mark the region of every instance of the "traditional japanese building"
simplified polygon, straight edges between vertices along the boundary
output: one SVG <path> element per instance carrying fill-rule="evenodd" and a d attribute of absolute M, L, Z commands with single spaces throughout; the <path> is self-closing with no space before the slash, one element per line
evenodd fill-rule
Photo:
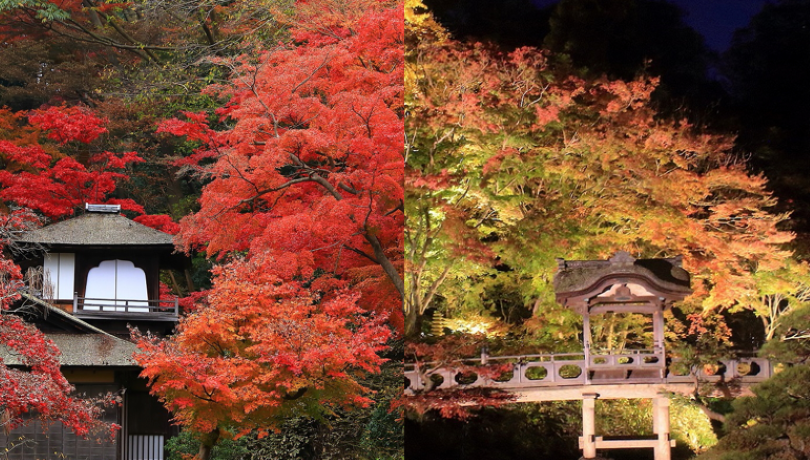
<path fill-rule="evenodd" d="M 118 206 L 88 205 L 84 214 L 25 234 L 15 242 L 15 259 L 26 274 L 26 292 L 14 311 L 34 324 L 53 341 L 61 351 L 62 372 L 78 392 L 91 396 L 111 392 L 121 395 L 121 407 L 107 409 L 103 420 L 120 424 L 122 428 L 113 442 L 99 442 L 95 439 L 84 440 L 60 424 L 51 425 L 46 431 L 36 422 L 6 434 L 0 432 L 0 443 L 17 445 L 7 454 L 10 460 L 68 459 L 131 460 L 163 460 L 165 439 L 176 433 L 169 414 L 154 396 L 149 395 L 145 380 L 138 377 L 140 370 L 131 357 L 136 348 L 130 340 L 130 327 L 162 336 L 172 333 L 178 319 L 179 309 L 176 299 L 160 299 L 160 270 L 185 268 L 185 257 L 174 253 L 172 236 L 120 216 Z M 11 355 L 2 357 L 9 366 L 19 364 Z"/>
<path fill-rule="evenodd" d="M 668 370 L 664 336 L 665 327 L 664 312 L 692 293 L 689 273 L 681 267 L 681 257 L 664 259 L 636 259 L 625 252 L 619 252 L 607 260 L 568 261 L 558 258 L 558 269 L 554 279 L 557 302 L 583 316 L 584 384 L 596 389 L 594 385 L 660 382 L 666 378 Z M 673 442 L 670 438 L 669 397 L 665 393 L 653 398 L 653 431 L 658 438 L 653 440 L 605 440 L 596 435 L 595 402 L 601 395 L 596 391 L 582 391 L 583 436 L 579 438 L 584 460 L 597 458 L 597 449 L 653 448 L 655 460 L 670 460 Z M 607 314 L 638 315 L 651 319 L 652 339 L 647 349 L 614 349 L 607 347 L 600 349 L 594 347 L 592 324 L 594 316 Z M 640 397 L 637 392 L 629 388 L 623 398 Z"/>
<path fill-rule="evenodd" d="M 664 336 L 665 325 L 664 312 L 691 293 L 689 273 L 681 267 L 681 258 L 657 259 L 635 259 L 625 252 L 619 252 L 607 260 L 566 261 L 559 258 L 554 283 L 557 302 L 583 316 L 583 344 L 587 373 L 586 380 L 617 379 L 626 379 L 632 374 L 635 379 L 646 376 L 657 379 L 665 377 L 666 359 Z M 647 347 L 640 349 L 612 349 L 608 346 L 595 348 L 591 321 L 595 316 L 606 315 L 638 315 L 647 319 L 652 335 Z"/>

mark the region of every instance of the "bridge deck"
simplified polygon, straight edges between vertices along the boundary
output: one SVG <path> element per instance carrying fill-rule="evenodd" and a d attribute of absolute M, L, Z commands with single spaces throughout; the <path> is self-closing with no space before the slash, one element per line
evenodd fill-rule
<path fill-rule="evenodd" d="M 656 448 L 661 442 L 657 439 L 610 439 L 606 440 L 601 436 L 596 436 L 594 440 L 595 447 L 598 449 L 614 449 L 637 448 Z M 582 436 L 579 439 L 579 448 L 583 449 L 585 442 Z M 675 447 L 676 443 L 673 439 L 669 444 L 671 447 Z"/>
<path fill-rule="evenodd" d="M 580 400 L 584 399 L 583 395 L 594 394 L 601 400 L 606 399 L 651 399 L 659 397 L 663 394 L 670 393 L 686 396 L 693 394 L 695 388 L 694 384 L 680 383 L 661 383 L 657 384 L 649 383 L 645 384 L 635 383 L 611 383 L 609 384 L 597 384 L 551 387 L 550 386 L 518 389 L 510 390 L 517 394 L 516 402 L 534 402 Z M 729 393 L 725 393 L 719 388 L 713 389 L 712 394 L 703 394 L 703 396 L 748 396 L 752 394 L 748 385 L 741 385 L 731 389 Z"/>

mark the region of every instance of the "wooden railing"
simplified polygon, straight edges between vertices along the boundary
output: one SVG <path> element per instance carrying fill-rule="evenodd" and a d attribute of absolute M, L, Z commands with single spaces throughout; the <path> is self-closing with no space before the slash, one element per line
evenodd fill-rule
<path fill-rule="evenodd" d="M 164 435 L 128 435 L 127 444 L 126 449 L 127 451 L 126 460 L 164 460 Z"/>
<path fill-rule="evenodd" d="M 80 297 L 74 293 L 73 306 L 73 313 L 78 317 L 95 317 L 138 316 L 144 319 L 176 319 L 179 314 L 179 303 L 177 298 L 166 300 L 162 299 L 152 300 L 124 299 L 104 299 Z"/>
<path fill-rule="evenodd" d="M 662 354 L 640 351 L 609 355 L 592 355 L 587 366 L 584 354 L 569 353 L 508 356 L 490 356 L 458 361 L 453 365 L 443 365 L 436 363 L 405 363 L 405 378 L 406 394 L 427 389 L 438 389 L 488 387 L 509 390 L 529 388 L 603 384 L 659 383 L 693 383 L 696 379 L 707 382 L 736 381 L 743 384 L 760 382 L 770 377 L 773 372 L 771 364 L 767 359 L 758 357 L 720 359 L 711 366 L 702 366 L 691 369 L 676 359 L 667 361 Z M 626 369 L 625 377 L 616 379 L 594 379 L 595 371 Z M 499 366 L 499 377 L 491 378 L 475 373 L 477 365 L 485 375 L 492 372 L 483 372 L 486 367 L 493 368 Z M 639 370 L 654 370 L 660 372 L 634 373 Z"/>

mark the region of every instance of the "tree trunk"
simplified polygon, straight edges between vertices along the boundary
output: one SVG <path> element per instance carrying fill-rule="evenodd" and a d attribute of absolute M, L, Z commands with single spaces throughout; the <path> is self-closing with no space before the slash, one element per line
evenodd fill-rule
<path fill-rule="evenodd" d="M 409 339 L 414 339 L 418 338 L 421 331 L 421 316 L 419 312 L 419 308 L 415 307 L 406 312 L 405 323 L 405 337 Z"/>
<path fill-rule="evenodd" d="M 219 438 L 219 430 L 215 430 L 211 432 L 201 435 L 200 442 L 200 446 L 197 456 L 196 454 L 195 460 L 210 460 L 211 456 L 212 450 Z"/>
<path fill-rule="evenodd" d="M 404 301 L 405 294 L 404 281 L 394 266 L 385 254 L 382 245 L 376 236 L 367 233 L 363 235 L 367 242 L 369 242 L 373 249 L 375 257 L 378 262 L 386 274 L 392 282 L 400 295 L 400 299 Z"/>
<path fill-rule="evenodd" d="M 184 273 L 189 293 L 194 292 L 195 288 L 195 286 L 191 275 L 191 271 L 187 268 L 184 268 Z"/>

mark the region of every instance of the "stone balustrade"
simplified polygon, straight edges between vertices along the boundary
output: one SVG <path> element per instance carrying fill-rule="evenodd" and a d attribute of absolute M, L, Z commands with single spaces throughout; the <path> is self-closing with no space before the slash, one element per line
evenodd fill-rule
<path fill-rule="evenodd" d="M 435 363 L 405 363 L 405 393 L 409 394 L 426 389 L 441 389 L 487 387 L 517 391 L 530 388 L 587 385 L 650 383 L 670 384 L 677 383 L 693 383 L 696 377 L 699 381 L 715 383 L 722 382 L 749 384 L 761 382 L 773 374 L 771 363 L 766 358 L 746 357 L 720 359 L 712 364 L 697 366 L 691 369 L 678 359 L 665 359 L 661 353 L 638 351 L 604 355 L 591 355 L 587 366 L 584 354 L 569 353 L 510 356 L 484 356 L 474 359 L 460 360 L 454 365 L 439 365 Z"/>

